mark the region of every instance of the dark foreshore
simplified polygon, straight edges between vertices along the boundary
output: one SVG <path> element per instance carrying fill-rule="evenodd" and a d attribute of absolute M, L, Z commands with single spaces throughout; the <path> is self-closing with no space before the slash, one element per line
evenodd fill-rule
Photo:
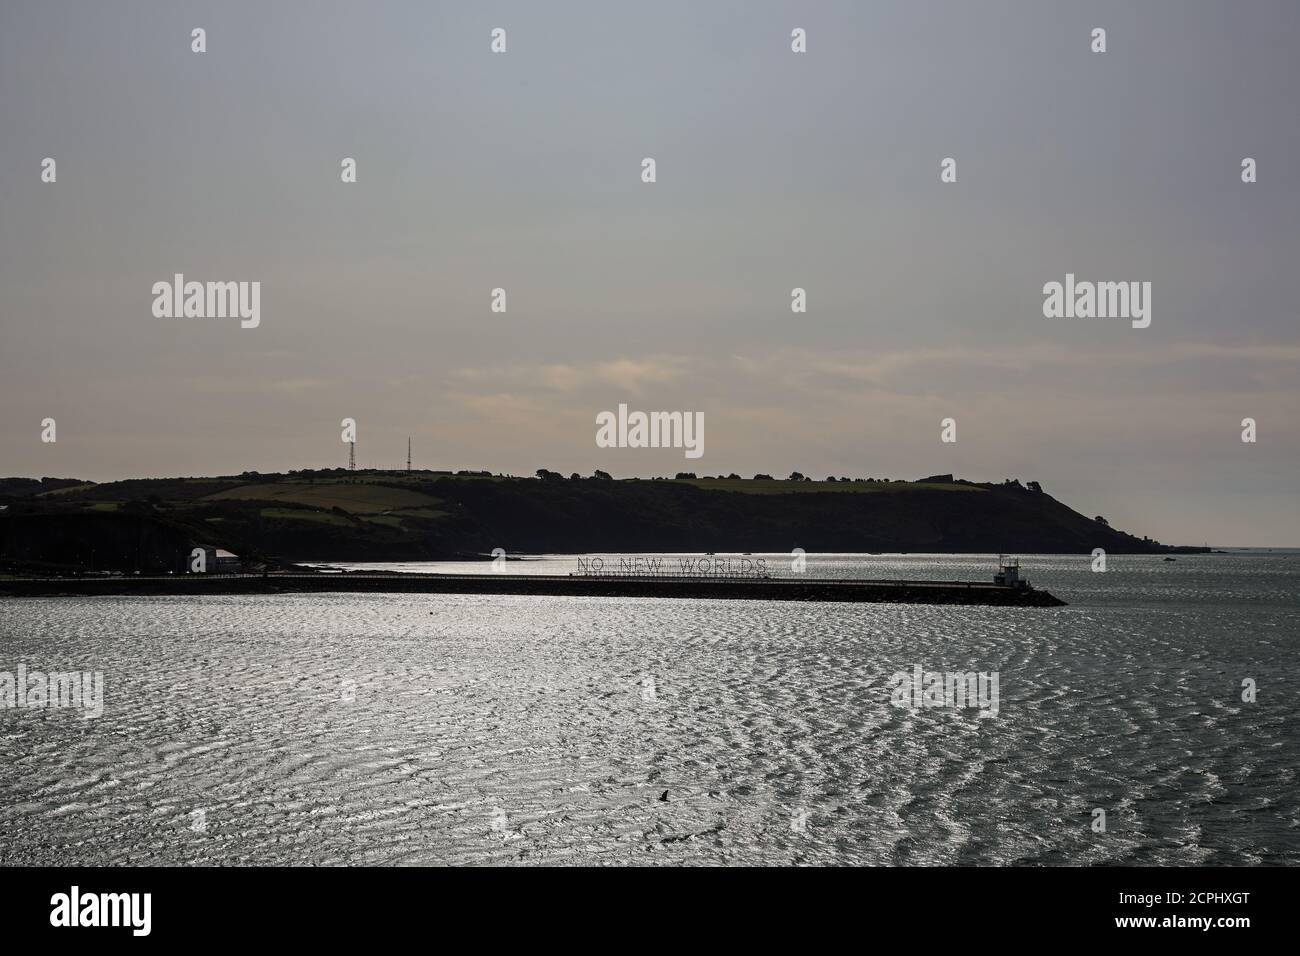
<path fill-rule="evenodd" d="M 431 593 L 720 599 L 1041 607 L 1062 606 L 1066 603 L 1045 591 L 1027 587 L 1011 587 L 981 582 L 851 580 L 774 578 L 671 578 L 667 577 L 518 575 L 493 573 L 460 575 L 442 574 L 350 573 L 141 576 L 61 578 L 33 578 L 0 580 L 0 597 L 140 595 L 207 595 L 358 592 L 369 593 Z"/>

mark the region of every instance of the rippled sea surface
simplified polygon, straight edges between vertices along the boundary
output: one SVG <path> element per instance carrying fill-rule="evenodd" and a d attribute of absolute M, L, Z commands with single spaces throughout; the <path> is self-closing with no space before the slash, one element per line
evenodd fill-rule
<path fill-rule="evenodd" d="M 453 595 L 319 595 L 0 600 L 0 671 L 103 671 L 104 714 L 93 720 L 67 709 L 0 708 L 0 863 L 13 864 L 515 864 L 1300 864 L 1300 554 L 1232 553 L 1177 558 L 1111 557 L 1104 575 L 1085 557 L 1024 557 L 1025 574 L 1070 603 L 1056 609 Z M 982 720 L 973 709 L 892 707 L 890 675 L 922 670 L 998 672 L 998 716 Z M 984 580 L 993 572 L 993 556 L 846 556 L 808 557 L 808 574 Z M 574 569 L 573 557 L 511 563 L 510 571 Z M 1242 701 L 1245 680 L 1256 682 L 1256 702 Z M 1094 830 L 1095 809 L 1105 810 L 1105 833 Z M 764 556 L 779 571 L 791 559 Z"/>

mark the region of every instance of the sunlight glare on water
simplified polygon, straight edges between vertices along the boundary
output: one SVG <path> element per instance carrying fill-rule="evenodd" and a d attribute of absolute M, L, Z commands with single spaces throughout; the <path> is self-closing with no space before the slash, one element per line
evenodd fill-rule
<path fill-rule="evenodd" d="M 461 863 L 1232 864 L 1300 862 L 1300 810 L 1297 803 L 1300 555 L 1112 556 L 1107 574 L 1092 574 L 1087 556 L 1024 558 L 1026 575 L 1070 603 L 1057 609 L 596 598 L 380 594 L 0 600 L 0 669 L 104 671 L 105 715 L 89 720 L 70 710 L 0 709 L 0 862 L 11 864 Z M 891 707 L 891 674 L 923 670 L 998 672 L 999 714 L 983 720 L 972 710 Z M 989 556 L 810 556 L 808 574 L 984 580 L 992 570 Z M 574 557 L 512 563 L 510 570 L 573 571 Z M 1107 833 L 1092 832 L 1092 809 L 1106 809 Z M 1242 679 L 1258 682 L 1258 701 L 1242 702 Z"/>

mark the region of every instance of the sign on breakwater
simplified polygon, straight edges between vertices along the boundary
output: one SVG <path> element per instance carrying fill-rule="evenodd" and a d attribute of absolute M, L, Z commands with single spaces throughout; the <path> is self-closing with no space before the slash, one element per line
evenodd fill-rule
<path fill-rule="evenodd" d="M 0 582 L 0 596 L 193 595 L 356 592 L 391 593 L 435 593 L 763 600 L 830 602 L 1056 607 L 1066 604 L 1046 591 L 979 582 L 845 580 L 733 576 L 601 575 L 415 574 L 338 572 L 148 577 L 13 579 Z"/>
<path fill-rule="evenodd" d="M 572 576 L 601 576 L 708 577 L 712 578 L 733 577 L 770 578 L 772 573 L 765 558 L 735 557 L 691 557 L 681 556 L 671 559 L 660 556 L 637 555 L 630 557 L 612 557 L 607 560 L 602 556 L 577 557 L 577 570 Z"/>

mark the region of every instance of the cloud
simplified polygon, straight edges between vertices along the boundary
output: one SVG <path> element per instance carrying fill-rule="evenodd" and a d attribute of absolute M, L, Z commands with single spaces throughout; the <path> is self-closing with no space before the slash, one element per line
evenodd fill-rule
<path fill-rule="evenodd" d="M 454 370 L 452 378 L 463 384 L 489 384 L 495 387 L 507 386 L 518 388 L 570 393 L 600 388 L 607 392 L 610 386 L 637 395 L 643 394 L 652 386 L 667 385 L 681 380 L 699 361 L 693 357 L 679 356 L 655 356 L 640 360 L 623 357 L 583 364 L 519 364 Z"/>
<path fill-rule="evenodd" d="M 783 347 L 710 359 L 702 356 L 662 354 L 640 359 L 623 357 L 580 364 L 520 364 L 455 370 L 453 377 L 463 384 L 488 384 L 528 390 L 574 393 L 597 391 L 606 396 L 610 387 L 638 395 L 653 394 L 657 387 L 685 385 L 697 391 L 710 392 L 710 383 L 727 383 L 726 388 L 748 384 L 816 395 L 872 388 L 912 394 L 919 390 L 940 394 L 967 381 L 997 392 L 997 381 L 990 382 L 986 373 L 1059 376 L 1078 372 L 1092 377 L 1078 382 L 1083 388 L 1094 384 L 1097 373 L 1130 374 L 1129 384 L 1140 385 L 1147 375 L 1193 363 L 1203 368 L 1208 364 L 1222 371 L 1241 370 L 1241 381 L 1284 388 L 1300 365 L 1300 346 L 1278 345 L 1171 344 L 1148 347 L 1132 342 L 1103 348 L 1038 343 L 982 348 L 945 347 L 875 351 L 844 349 L 826 350 Z M 1217 381 L 1222 386 L 1231 382 L 1229 375 L 1208 376 L 1204 374 L 1180 379 L 1185 390 L 1200 393 Z"/>

